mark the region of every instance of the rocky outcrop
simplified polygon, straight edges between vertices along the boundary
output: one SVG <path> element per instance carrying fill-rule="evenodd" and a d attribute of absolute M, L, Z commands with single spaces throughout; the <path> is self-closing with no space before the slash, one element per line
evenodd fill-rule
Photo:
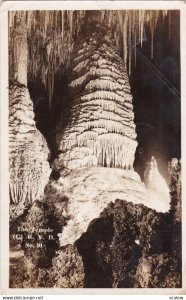
<path fill-rule="evenodd" d="M 71 62 L 72 67 L 71 74 L 71 80 L 69 84 L 69 98 L 70 102 L 69 107 L 70 111 L 67 115 L 66 124 L 64 131 L 59 129 L 58 140 L 59 159 L 61 164 L 65 167 L 72 169 L 89 166 L 99 166 L 129 169 L 132 169 L 133 165 L 135 151 L 137 146 L 135 129 L 133 108 L 127 71 L 121 58 L 118 53 L 113 41 L 110 36 L 107 29 L 94 20 L 96 14 L 92 13 L 86 21 L 83 27 L 85 27 L 77 42 L 74 47 Z"/>
<path fill-rule="evenodd" d="M 59 179 L 50 181 L 45 190 L 46 196 L 45 201 L 52 201 L 56 208 L 67 220 L 67 224 L 63 229 L 63 231 L 60 236 L 60 244 L 64 246 L 68 244 L 73 244 L 87 229 L 90 222 L 99 216 L 102 210 L 111 202 L 115 202 L 116 198 L 137 204 L 143 204 L 148 207 L 160 212 L 165 212 L 169 210 L 170 204 L 169 206 L 170 198 L 166 199 L 160 198 L 158 194 L 154 193 L 143 184 L 138 174 L 133 171 L 114 168 L 94 167 L 84 167 L 72 171 L 66 170 L 61 171 Z"/>
<path fill-rule="evenodd" d="M 65 219 L 61 214 L 64 209 L 65 211 L 65 205 L 61 205 L 59 208 L 59 202 L 53 202 L 53 201 L 48 194 L 49 198 L 45 198 L 45 201 L 35 201 L 29 209 L 24 211 L 24 214 L 11 222 L 10 231 L 10 286 L 16 288 L 24 288 L 31 287 L 36 288 L 40 287 L 67 288 L 76 288 L 84 286 L 84 269 L 82 259 L 77 249 L 74 245 L 69 245 L 59 248 L 59 240 L 58 236 L 62 231 L 66 223 Z M 19 240 L 13 237 L 18 234 L 20 238 Z M 65 199 L 61 199 L 61 203 L 65 204 Z"/>
<path fill-rule="evenodd" d="M 159 213 L 142 205 L 130 203 L 125 201 L 117 200 L 115 204 L 111 203 L 106 208 L 101 214 L 99 218 L 93 220 L 90 224 L 87 230 L 75 244 L 83 258 L 85 274 L 85 288 L 169 288 L 176 288 L 181 287 L 181 240 L 179 237 L 179 242 L 175 241 L 178 236 L 180 237 L 181 229 L 181 224 L 179 224 L 179 229 L 173 226 L 171 215 Z"/>
<path fill-rule="evenodd" d="M 171 210 L 166 213 L 158 212 L 160 203 L 152 201 L 149 194 L 145 195 L 146 188 L 141 182 L 137 174 L 132 171 L 110 168 L 99 167 L 83 168 L 69 172 L 63 170 L 63 176 L 58 181 L 50 180 L 45 190 L 44 202 L 36 201 L 28 211 L 11 225 L 11 237 L 19 226 L 32 229 L 49 228 L 53 231 L 54 240 L 48 240 L 48 235 L 42 234 L 43 247 L 39 249 L 35 248 L 25 248 L 25 243 L 29 241 L 24 230 L 20 233 L 24 236 L 23 240 L 12 253 L 10 273 L 10 287 L 70 287 L 105 288 L 181 288 L 181 223 L 177 213 L 180 206 L 179 198 L 180 192 L 180 164 L 174 160 L 171 164 L 172 173 L 171 178 L 172 185 L 171 202 Z M 31 243 L 38 243 L 37 234 Z M 72 242 L 76 245 L 61 246 Z M 10 245 L 15 246 L 10 239 Z"/>
<path fill-rule="evenodd" d="M 181 160 L 179 160 L 175 158 L 173 158 L 169 164 L 168 168 L 170 177 L 171 177 L 170 184 L 170 192 L 171 198 L 170 209 L 172 216 L 173 220 L 175 224 L 182 221 L 182 196 L 181 177 Z"/>
<path fill-rule="evenodd" d="M 78 252 L 75 246 L 71 245 L 67 245 L 67 246 L 60 250 L 58 256 L 53 259 L 51 272 L 50 274 L 51 278 L 55 281 L 54 287 L 57 288 L 83 288 L 84 286 L 84 270 L 82 258 Z"/>
<path fill-rule="evenodd" d="M 48 161 L 49 152 L 47 144 L 44 138 L 38 130 L 35 125 L 32 100 L 31 101 L 28 89 L 23 85 L 17 82 L 10 86 L 9 105 L 9 150 L 10 172 L 10 190 L 11 204 L 22 204 L 25 206 L 42 197 L 44 190 L 44 188 L 48 181 L 50 172 L 50 169 Z"/>
<path fill-rule="evenodd" d="M 14 257 L 14 262 L 11 266 L 10 271 L 11 277 L 10 286 L 15 288 L 32 287 L 80 288 L 177 288 L 181 287 L 181 224 L 174 224 L 170 213 L 159 213 L 143 205 L 116 199 L 116 203 L 111 203 L 103 210 L 98 218 L 93 219 L 89 225 L 87 230 L 75 243 L 75 245 L 68 245 L 64 247 L 58 247 L 56 243 L 57 239 L 53 242 L 47 242 L 47 238 L 42 233 L 43 248 L 24 249 L 26 239 L 26 234 L 23 240 L 21 248 L 24 250 L 24 254 Z M 21 217 L 19 225 L 26 228 L 30 225 L 35 228 L 55 228 L 55 234 L 64 228 L 65 221 L 60 229 L 60 219 L 58 214 L 58 219 L 50 218 L 57 215 L 59 211 L 51 199 L 50 203 L 35 202 L 30 210 L 24 217 L 25 221 Z M 16 224 L 12 224 L 12 230 L 15 230 Z"/>

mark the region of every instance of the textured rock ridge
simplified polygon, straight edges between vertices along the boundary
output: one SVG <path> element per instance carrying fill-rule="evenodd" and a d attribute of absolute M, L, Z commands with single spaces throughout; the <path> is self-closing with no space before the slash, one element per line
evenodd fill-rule
<path fill-rule="evenodd" d="M 128 203 L 125 201 L 117 200 L 114 204 L 110 203 L 97 219 L 93 220 L 90 224 L 87 230 L 75 244 L 83 258 L 85 274 L 85 287 L 88 288 L 147 288 L 177 288 L 181 287 L 181 241 L 180 237 L 181 229 L 181 223 L 174 225 L 172 217 L 169 213 L 165 214 L 159 213 L 143 205 Z"/>
<path fill-rule="evenodd" d="M 57 181 L 51 180 L 46 188 L 46 198 L 57 204 L 58 210 L 59 212 L 64 205 L 64 199 L 66 199 L 66 208 L 62 213 L 65 218 L 67 218 L 67 223 L 64 227 L 62 232 L 60 235 L 60 245 L 64 246 L 68 244 L 73 244 L 87 229 L 92 220 L 99 217 L 101 212 L 105 209 L 110 202 L 115 203 L 116 199 L 118 199 L 135 204 L 142 204 L 147 207 L 154 209 L 159 212 L 167 212 L 170 207 L 169 203 L 170 199 L 161 198 L 157 193 L 153 193 L 150 189 L 147 189 L 137 173 L 131 170 L 126 170 L 115 168 L 96 167 L 90 166 L 92 167 L 83 167 L 69 171 L 65 170 L 61 171 L 61 176 Z"/>
<path fill-rule="evenodd" d="M 25 205 L 29 204 L 38 199 L 43 195 L 45 185 L 46 185 L 49 178 L 50 170 L 49 164 L 47 160 L 48 159 L 49 151 L 45 139 L 37 129 L 35 125 L 32 100 L 31 101 L 28 89 L 23 85 L 19 83 L 16 83 L 10 87 L 9 102 L 9 145 L 10 177 L 10 187 L 11 203 L 18 204 L 16 203 L 21 203 Z"/>
<path fill-rule="evenodd" d="M 60 158 L 63 162 L 64 166 L 72 169 L 87 166 L 102 166 L 129 169 L 133 167 L 134 156 L 137 144 L 136 138 L 132 100 L 127 72 L 124 66 L 124 64 L 117 51 L 112 40 L 104 27 L 99 26 L 91 17 L 85 26 L 85 31 L 80 36 L 72 54 L 72 77 L 69 86 L 70 101 L 71 101 L 69 116 L 66 120 L 67 124 L 62 136 L 60 132 L 58 138 L 59 150 L 61 150 Z"/>

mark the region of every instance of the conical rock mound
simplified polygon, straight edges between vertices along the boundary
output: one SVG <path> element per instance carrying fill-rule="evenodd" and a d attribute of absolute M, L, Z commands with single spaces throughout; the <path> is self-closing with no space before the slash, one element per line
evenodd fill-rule
<path fill-rule="evenodd" d="M 9 104 L 9 152 L 10 174 L 10 187 L 11 203 L 16 204 L 21 203 L 25 206 L 42 197 L 44 190 L 49 178 L 50 170 L 49 164 L 47 160 L 48 158 L 49 152 L 46 141 L 42 135 L 37 129 L 35 125 L 32 100 L 31 101 L 28 89 L 23 85 L 19 83 L 16 83 L 10 87 Z"/>
<path fill-rule="evenodd" d="M 137 144 L 136 137 L 132 99 L 127 71 L 121 58 L 118 53 L 113 41 L 105 28 L 99 25 L 90 17 L 88 24 L 84 24 L 86 28 L 80 36 L 72 54 L 72 76 L 69 85 L 70 110 L 66 122 L 66 126 L 63 132 L 59 132 L 58 139 L 58 148 L 61 152 L 60 157 L 65 167 L 72 169 L 90 166 L 100 166 L 129 169 L 133 167 L 134 156 Z"/>

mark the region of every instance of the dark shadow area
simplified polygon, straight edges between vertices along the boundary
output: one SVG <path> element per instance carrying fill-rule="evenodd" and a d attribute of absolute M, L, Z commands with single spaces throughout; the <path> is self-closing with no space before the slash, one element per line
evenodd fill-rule
<path fill-rule="evenodd" d="M 143 46 L 138 45 L 136 52 L 136 68 L 133 60 L 132 71 L 130 78 L 131 88 L 133 96 L 133 101 L 138 145 L 135 159 L 134 168 L 140 175 L 142 179 L 145 166 L 147 161 L 154 155 L 157 160 L 161 174 L 167 179 L 168 175 L 167 170 L 167 163 L 173 157 L 180 158 L 181 154 L 181 112 L 180 89 L 180 22 L 179 11 L 173 11 L 164 19 L 159 17 L 154 36 L 153 50 L 154 52 L 153 58 L 151 58 L 151 36 L 147 27 L 145 31 L 147 40 L 143 42 Z"/>
<path fill-rule="evenodd" d="M 56 156 L 57 151 L 56 142 L 57 126 L 59 125 L 59 121 L 63 120 L 60 124 L 61 131 L 65 123 L 66 114 L 68 109 L 68 95 L 67 91 L 68 85 L 68 77 L 67 72 L 62 65 L 61 68 L 61 72 L 55 73 L 54 84 L 54 88 L 52 98 L 51 109 L 49 103 L 49 96 L 44 85 L 40 82 L 36 81 L 37 82 L 29 82 L 28 86 L 34 108 L 35 120 L 37 128 L 44 136 L 48 144 L 49 148 L 51 152 L 51 156 L 50 160 L 52 161 Z"/>
<path fill-rule="evenodd" d="M 102 252 L 101 246 L 98 250 L 98 247 L 104 244 L 105 250 L 108 248 L 112 241 L 114 232 L 113 224 L 111 218 L 105 218 L 99 218 L 92 221 L 89 226 L 87 232 L 82 235 L 80 239 L 76 242 L 76 246 L 83 260 L 85 277 L 84 282 L 84 288 L 103 288 L 107 287 L 111 289 L 113 280 L 112 272 L 112 268 L 111 264 L 106 264 L 106 258 L 100 256 L 99 250 Z"/>

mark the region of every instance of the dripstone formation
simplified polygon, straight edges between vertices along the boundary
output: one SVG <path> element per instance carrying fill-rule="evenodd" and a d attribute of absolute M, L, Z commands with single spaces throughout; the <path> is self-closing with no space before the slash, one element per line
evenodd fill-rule
<path fill-rule="evenodd" d="M 37 129 L 35 125 L 32 100 L 31 101 L 28 89 L 22 84 L 17 82 L 10 87 L 9 106 L 9 146 L 10 168 L 10 186 L 11 204 L 22 204 L 25 208 L 28 204 L 32 204 L 35 200 L 40 199 L 43 195 L 44 189 L 48 181 L 50 173 L 50 169 L 48 161 L 49 151 L 46 141 L 42 135 Z"/>
<path fill-rule="evenodd" d="M 27 36 L 27 29 L 22 19 L 18 17 L 12 36 L 11 43 L 15 46 L 10 48 L 13 49 L 11 56 L 11 63 L 10 74 L 14 74 L 11 77 L 11 83 L 9 93 L 9 158 L 10 180 L 10 203 L 17 205 L 10 207 L 13 208 L 11 217 L 15 216 L 21 212 L 21 207 L 23 209 L 36 200 L 40 199 L 43 195 L 44 189 L 48 181 L 50 173 L 50 169 L 48 161 L 49 155 L 49 150 L 45 139 L 37 128 L 34 120 L 35 116 L 33 110 L 33 103 L 30 97 L 29 91 L 27 87 L 27 57 L 28 53 Z"/>
<path fill-rule="evenodd" d="M 69 84 L 69 89 L 70 111 L 66 118 L 67 125 L 63 133 L 58 135 L 58 149 L 62 151 L 59 157 L 64 167 L 71 169 L 90 166 L 100 166 L 117 168 L 132 169 L 133 167 L 134 156 L 137 145 L 132 102 L 132 97 L 127 72 L 123 61 L 119 55 L 113 41 L 110 36 L 106 27 L 100 25 L 94 14 L 90 15 L 88 21 L 86 20 L 81 34 L 75 46 L 72 56 L 72 61 L 71 80 Z"/>

